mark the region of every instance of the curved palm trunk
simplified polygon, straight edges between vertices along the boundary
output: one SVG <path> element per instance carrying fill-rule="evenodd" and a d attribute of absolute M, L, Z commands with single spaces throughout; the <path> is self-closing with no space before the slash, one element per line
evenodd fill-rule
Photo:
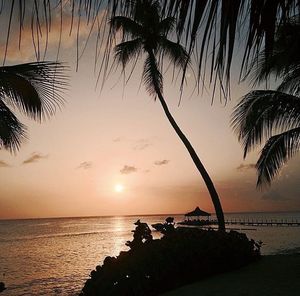
<path fill-rule="evenodd" d="M 218 194 L 210 177 L 208 173 L 199 158 L 191 144 L 187 138 L 183 133 L 179 127 L 171 114 L 162 94 L 158 85 L 155 80 L 153 82 L 157 95 L 167 117 L 170 123 L 188 151 L 194 163 L 202 177 L 206 185 L 211 197 L 215 210 L 218 221 L 218 226 L 219 230 L 224 231 L 225 229 L 225 225 L 224 216 L 222 208 Z M 152 52 L 148 52 L 150 57 L 155 61 L 155 57 Z"/>

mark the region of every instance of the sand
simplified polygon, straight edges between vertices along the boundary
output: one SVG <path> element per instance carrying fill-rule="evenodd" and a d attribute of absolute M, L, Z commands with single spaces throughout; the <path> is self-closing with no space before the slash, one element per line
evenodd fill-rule
<path fill-rule="evenodd" d="M 217 275 L 203 280 L 190 285 L 185 286 L 164 294 L 164 296 L 250 296 L 254 296 L 258 295 L 263 296 L 289 296 L 300 295 L 300 254 L 295 254 L 291 255 L 275 255 L 265 256 L 259 261 L 235 271 Z"/>

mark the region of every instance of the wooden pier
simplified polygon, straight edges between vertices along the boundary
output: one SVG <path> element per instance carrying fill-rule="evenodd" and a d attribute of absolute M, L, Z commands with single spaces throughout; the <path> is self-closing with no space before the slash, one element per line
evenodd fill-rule
<path fill-rule="evenodd" d="M 260 227 L 258 226 L 267 227 L 300 227 L 300 221 L 296 219 L 254 219 L 250 218 L 244 219 L 238 219 L 234 218 L 236 219 L 226 219 L 225 222 L 226 225 L 241 226 Z M 218 223 L 219 222 L 215 219 L 207 220 L 202 220 L 197 219 L 193 220 L 186 220 L 181 222 L 177 222 L 177 224 L 185 226 L 190 226 L 209 227 L 213 225 L 217 225 Z"/>
<path fill-rule="evenodd" d="M 231 220 L 226 220 L 225 223 L 227 225 L 235 225 L 254 226 L 264 226 L 275 227 L 273 226 L 280 227 L 300 227 L 300 221 L 296 220 L 280 219 L 279 220 L 275 219 L 256 219 L 258 220 L 252 219 L 229 219 Z M 213 221 L 216 222 L 217 224 L 217 221 Z"/>

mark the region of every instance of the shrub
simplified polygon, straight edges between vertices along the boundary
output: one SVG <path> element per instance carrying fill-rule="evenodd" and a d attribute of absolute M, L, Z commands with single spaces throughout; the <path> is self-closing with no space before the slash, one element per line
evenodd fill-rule
<path fill-rule="evenodd" d="M 136 247 L 135 239 L 142 239 L 135 233 L 141 233 L 138 225 L 134 233 L 134 240 L 127 244 L 135 247 L 126 252 L 122 252 L 116 257 L 106 257 L 102 266 L 97 266 L 95 270 L 91 272 L 91 278 L 87 280 L 82 291 L 81 295 L 88 296 L 96 296 L 103 295 L 107 296 L 116 295 L 121 296 L 157 295 L 161 293 L 214 274 L 231 270 L 238 268 L 260 258 L 260 244 L 248 239 L 246 235 L 235 231 L 225 232 L 192 228 L 177 228 L 167 233 L 160 239 L 153 240 L 152 238 L 143 241 L 143 243 Z"/>

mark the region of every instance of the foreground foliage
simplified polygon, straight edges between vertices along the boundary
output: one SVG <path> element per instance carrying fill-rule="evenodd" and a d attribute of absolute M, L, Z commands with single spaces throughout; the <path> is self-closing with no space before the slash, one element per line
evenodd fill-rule
<path fill-rule="evenodd" d="M 232 124 L 238 135 L 239 141 L 243 144 L 245 158 L 250 151 L 265 142 L 256 165 L 258 175 L 257 186 L 270 185 L 272 181 L 286 162 L 300 151 L 300 59 L 300 22 L 298 18 L 291 19 L 284 25 L 278 26 L 274 47 L 274 51 L 267 58 L 262 52 L 255 70 L 252 74 L 253 78 L 256 83 L 267 82 L 271 76 L 281 80 L 281 82 L 276 90 L 254 90 L 244 96 L 235 109 L 232 115 Z"/>
<path fill-rule="evenodd" d="M 2 282 L 0 282 L 0 293 L 4 291 L 6 288 L 5 289 L 5 284 Z"/>
<path fill-rule="evenodd" d="M 14 113 L 16 109 L 28 117 L 39 122 L 54 115 L 57 109 L 60 109 L 63 102 L 62 94 L 67 85 L 66 77 L 64 72 L 65 68 L 63 65 L 57 62 L 47 62 L 28 63 L 11 66 L 4 66 L 0 67 L 0 150 L 5 149 L 14 152 L 18 151 L 22 142 L 27 139 L 26 126 L 20 122 Z"/>
<path fill-rule="evenodd" d="M 185 46 L 188 50 L 189 56 L 195 56 L 196 66 L 196 78 L 200 88 L 202 85 L 202 79 L 207 75 L 207 81 L 214 84 L 218 83 L 223 94 L 228 97 L 230 93 L 230 85 L 231 63 L 238 52 L 244 56 L 241 71 L 246 72 L 257 59 L 260 49 L 267 53 L 273 50 L 275 32 L 277 24 L 284 24 L 289 17 L 299 15 L 300 6 L 298 0 L 210 0 L 160 0 L 163 17 L 174 17 L 179 20 L 176 24 L 176 36 Z M 96 36 L 95 58 L 105 81 L 109 72 L 109 61 L 113 47 L 113 32 L 108 30 L 106 22 L 103 18 L 109 19 L 116 15 L 125 15 L 132 18 L 135 12 L 134 5 L 142 0 L 83 0 L 53 0 L 49 1 L 41 0 L 19 0 L 17 1 L 1 1 L 0 18 L 2 22 L 3 48 L 4 61 L 15 36 L 21 40 L 29 39 L 28 28 L 31 35 L 33 47 L 37 60 L 41 59 L 47 52 L 53 48 L 49 46 L 50 32 L 57 29 L 61 32 L 57 44 L 59 49 L 63 38 L 61 34 L 63 30 L 75 35 L 77 40 L 76 45 L 77 50 L 76 59 L 78 64 L 81 51 L 88 47 L 86 43 L 95 41 L 91 36 Z M 92 31 L 86 36 L 80 33 L 90 25 Z M 25 24 L 31 24 L 30 28 Z"/>
<path fill-rule="evenodd" d="M 146 239 L 139 247 L 133 248 L 126 252 L 122 252 L 116 257 L 106 257 L 102 266 L 98 266 L 91 273 L 91 279 L 88 279 L 82 291 L 81 296 L 106 295 L 156 295 L 183 285 L 217 273 L 228 271 L 238 268 L 258 259 L 260 256 L 260 244 L 248 239 L 245 234 L 239 233 L 234 231 L 228 232 L 190 228 L 175 228 L 160 239 L 152 240 L 152 238 Z"/>

